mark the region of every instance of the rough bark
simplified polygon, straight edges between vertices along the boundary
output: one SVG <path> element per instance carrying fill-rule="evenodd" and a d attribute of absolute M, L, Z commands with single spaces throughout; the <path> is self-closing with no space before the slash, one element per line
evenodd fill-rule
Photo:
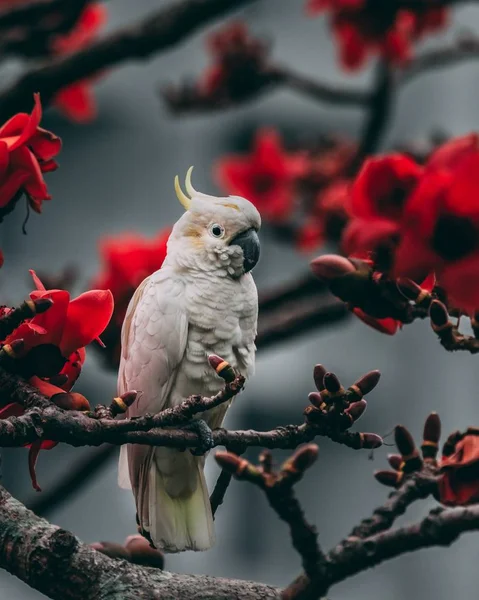
<path fill-rule="evenodd" d="M 0 486 L 0 566 L 29 585 L 55 600 L 85 600 L 91 598 L 98 600 L 216 600 L 270 600 L 279 598 L 279 590 L 271 586 L 251 582 L 193 575 L 180 575 L 132 564 L 124 560 L 112 559 L 82 543 L 70 533 L 36 516 Z"/>

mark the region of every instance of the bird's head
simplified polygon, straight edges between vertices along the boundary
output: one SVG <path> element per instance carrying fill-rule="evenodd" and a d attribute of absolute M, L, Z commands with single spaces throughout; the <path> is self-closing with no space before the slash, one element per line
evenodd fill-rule
<path fill-rule="evenodd" d="M 238 278 L 252 269 L 258 262 L 260 251 L 258 234 L 261 224 L 260 213 L 247 199 L 238 196 L 220 197 L 212 196 L 196 191 L 191 182 L 192 166 L 188 171 L 185 182 L 186 193 L 182 190 L 178 177 L 175 178 L 175 190 L 178 198 L 186 211 L 174 226 L 168 244 L 168 263 L 173 262 L 177 267 L 197 271 L 214 272 L 234 278 Z"/>

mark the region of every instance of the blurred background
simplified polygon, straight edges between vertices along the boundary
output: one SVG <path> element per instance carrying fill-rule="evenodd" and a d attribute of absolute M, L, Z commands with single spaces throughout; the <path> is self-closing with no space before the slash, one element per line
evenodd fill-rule
<path fill-rule="evenodd" d="M 16 304 L 31 291 L 28 268 L 55 274 L 71 263 L 80 269 L 79 292 L 99 269 L 98 241 L 106 235 L 132 230 L 151 236 L 178 218 L 182 212 L 173 190 L 173 177 L 195 164 L 195 187 L 209 193 L 220 193 L 212 178 L 212 164 L 225 153 L 247 149 L 257 127 L 272 124 L 290 141 L 331 132 L 357 136 L 361 123 L 361 111 L 314 103 L 288 91 L 278 91 L 235 110 L 199 116 L 171 117 L 158 96 L 158 85 L 200 72 L 206 65 L 203 31 L 173 50 L 147 62 L 127 65 L 110 72 L 95 87 L 100 116 L 90 125 L 73 125 L 52 110 L 46 113 L 42 125 L 63 138 L 59 170 L 47 178 L 53 201 L 45 205 L 43 216 L 31 215 L 26 236 L 21 235 L 24 213 L 19 207 L 3 224 L 0 234 L 6 261 L 0 275 L 2 302 Z M 449 354 L 442 349 L 426 323 L 415 323 L 393 337 L 383 336 L 352 317 L 259 352 L 256 375 L 227 416 L 227 427 L 269 429 L 276 425 L 301 422 L 308 392 L 313 389 L 312 368 L 319 361 L 338 374 L 347 386 L 367 370 L 380 369 L 382 380 L 370 397 L 368 409 L 359 428 L 386 436 L 400 422 L 419 435 L 428 412 L 439 411 L 445 433 L 479 423 L 477 358 L 465 353 Z M 286 526 L 275 517 L 262 494 L 250 485 L 234 480 L 216 517 L 217 546 L 208 552 L 167 556 L 167 570 L 256 580 L 281 586 L 287 584 L 300 571 L 300 562 L 290 543 Z M 317 525 L 324 548 L 329 548 L 386 498 L 387 490 L 374 481 L 372 471 L 386 465 L 387 445 L 373 453 L 351 450 L 320 439 L 320 460 L 298 488 L 308 519 Z M 475 565 L 479 556 L 477 537 L 467 536 L 448 549 L 434 549 L 402 557 L 336 586 L 330 596 L 341 600 L 468 597 L 478 589 Z M 430 73 L 412 82 L 399 93 L 384 146 L 424 138 L 438 130 L 451 134 L 466 133 L 478 127 L 479 66 L 473 62 Z M 274 42 L 274 56 L 297 70 L 328 81 L 367 87 L 373 74 L 367 69 L 358 76 L 346 76 L 340 71 L 326 19 L 305 17 L 303 0 L 276 1 L 264 0 L 239 12 L 255 34 L 265 35 Z M 107 462 L 72 499 L 45 515 L 51 522 L 70 530 L 86 543 L 102 540 L 121 542 L 136 529 L 132 494 L 116 487 L 117 455 Z M 306 272 L 310 258 L 275 240 L 266 229 L 262 236 L 263 254 L 254 276 L 261 291 Z M 92 450 L 61 445 L 40 454 L 37 473 L 45 493 Z M 89 351 L 87 364 L 76 388 L 93 402 L 107 403 L 115 393 L 116 376 L 102 367 L 95 352 Z M 3 451 L 3 485 L 28 505 L 36 498 L 28 477 L 26 449 Z M 166 3 L 160 0 L 108 1 L 108 30 L 125 24 Z M 32 600 L 44 597 L 1 570 L 0 597 L 12 600 Z M 479 6 L 457 9 L 448 34 L 479 27 Z M 405 517 L 411 520 L 426 512 L 431 506 L 423 502 Z M 214 482 L 218 470 L 210 456 L 207 469 L 210 482 Z M 5 66 L 5 78 L 16 72 L 16 63 Z M 447 38 L 435 36 L 430 44 L 440 44 Z"/>

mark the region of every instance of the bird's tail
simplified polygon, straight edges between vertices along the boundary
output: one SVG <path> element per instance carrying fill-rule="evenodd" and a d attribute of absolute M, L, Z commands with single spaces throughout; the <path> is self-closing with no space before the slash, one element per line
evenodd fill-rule
<path fill-rule="evenodd" d="M 182 452 L 165 448 L 158 448 L 153 450 L 150 460 L 144 463 L 144 476 L 140 476 L 137 500 L 137 506 L 140 524 L 149 534 L 155 546 L 167 552 L 178 552 L 186 550 L 200 551 L 210 549 L 215 540 L 213 520 L 207 487 L 203 471 L 204 457 L 193 457 L 188 451 Z"/>

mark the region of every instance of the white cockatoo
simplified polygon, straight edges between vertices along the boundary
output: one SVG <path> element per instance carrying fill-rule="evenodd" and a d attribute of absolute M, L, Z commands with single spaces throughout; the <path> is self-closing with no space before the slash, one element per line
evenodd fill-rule
<path fill-rule="evenodd" d="M 175 188 L 178 198 L 186 211 L 175 224 L 167 244 L 167 256 L 161 268 L 143 281 L 131 300 L 122 329 L 122 351 L 118 382 L 119 395 L 131 389 L 142 392 L 128 411 L 127 418 L 160 411 L 179 404 L 192 394 L 211 396 L 224 388 L 224 382 L 209 364 L 207 355 L 218 354 L 248 379 L 254 371 L 258 307 L 257 290 L 250 271 L 258 262 L 260 249 L 258 234 L 261 222 L 259 211 L 247 200 L 238 196 L 216 197 L 197 192 L 191 185 L 191 167 L 186 176 L 186 195 L 175 177 Z M 119 485 L 131 489 L 135 497 L 140 530 L 150 537 L 156 547 L 168 552 L 209 549 L 214 543 L 215 537 L 208 492 L 203 471 L 205 457 L 169 448 L 156 448 L 143 445 L 128 445 L 121 448 L 119 467 Z M 201 415 L 210 429 L 221 427 L 229 402 Z"/>

